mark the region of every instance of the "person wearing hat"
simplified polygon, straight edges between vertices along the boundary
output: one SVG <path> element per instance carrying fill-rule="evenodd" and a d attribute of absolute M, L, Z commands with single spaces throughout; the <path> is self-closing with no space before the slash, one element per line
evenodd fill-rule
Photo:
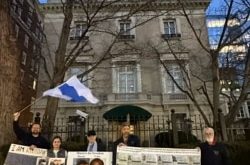
<path fill-rule="evenodd" d="M 105 151 L 105 148 L 103 144 L 100 139 L 96 137 L 96 132 L 94 130 L 90 130 L 89 132 L 88 130 L 87 137 L 88 142 L 84 147 L 84 151 L 92 152 Z"/>

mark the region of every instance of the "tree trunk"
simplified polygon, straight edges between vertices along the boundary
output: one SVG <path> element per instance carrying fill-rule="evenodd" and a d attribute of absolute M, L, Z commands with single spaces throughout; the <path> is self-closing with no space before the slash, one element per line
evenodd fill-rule
<path fill-rule="evenodd" d="M 53 79 L 50 85 L 51 89 L 52 88 L 63 82 L 66 69 L 65 68 L 66 50 L 70 31 L 70 27 L 73 17 L 72 9 L 73 7 L 73 0 L 68 0 L 65 2 L 64 15 L 64 20 L 61 34 L 58 47 L 55 53 L 55 65 Z M 58 99 L 56 98 L 49 97 L 47 101 L 45 112 L 43 119 L 43 128 L 44 132 L 48 135 L 48 139 L 52 139 L 52 134 L 56 117 L 58 105 Z"/>
<path fill-rule="evenodd" d="M 13 135 L 12 124 L 13 116 L 12 118 L 13 113 L 17 111 L 20 107 L 20 98 L 21 94 L 20 81 L 20 53 L 17 47 L 16 41 L 12 34 L 13 29 L 11 23 L 11 18 L 9 14 L 10 7 L 9 0 L 2 0 L 0 4 L 0 48 L 1 46 L 0 53 L 0 110 L 0 130 L 1 134 L 0 139 L 0 146 L 13 142 L 15 136 Z"/>
<path fill-rule="evenodd" d="M 218 57 L 217 53 L 213 52 L 211 52 L 212 60 L 212 64 L 211 64 L 212 69 L 213 87 L 213 113 L 214 119 L 213 123 L 215 130 L 216 132 L 219 125 L 218 112 L 218 111 L 220 103 L 220 85 L 219 70 Z"/>

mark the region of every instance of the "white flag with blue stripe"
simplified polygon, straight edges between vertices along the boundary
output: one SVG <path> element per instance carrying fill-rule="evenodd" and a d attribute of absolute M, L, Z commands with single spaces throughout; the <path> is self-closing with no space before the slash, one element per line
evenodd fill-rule
<path fill-rule="evenodd" d="M 44 92 L 43 95 L 44 96 L 50 96 L 64 99 L 69 101 L 78 102 L 85 102 L 87 101 L 94 104 L 98 103 L 100 101 L 95 97 L 94 97 L 90 89 L 80 82 L 78 78 L 75 75 L 62 84 L 52 89 L 50 89 Z"/>

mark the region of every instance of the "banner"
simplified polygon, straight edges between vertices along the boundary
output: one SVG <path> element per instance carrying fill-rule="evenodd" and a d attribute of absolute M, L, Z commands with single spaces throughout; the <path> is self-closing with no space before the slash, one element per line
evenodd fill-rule
<path fill-rule="evenodd" d="M 46 149 L 36 148 L 32 149 L 28 146 L 26 146 L 15 144 L 11 144 L 8 154 L 5 161 L 4 165 L 46 165 L 47 163 L 47 151 Z"/>
<path fill-rule="evenodd" d="M 67 165 L 112 165 L 112 152 L 68 152 Z"/>
<path fill-rule="evenodd" d="M 130 147 L 123 146 L 121 147 L 117 147 L 117 151 L 116 164 L 119 165 L 180 165 L 200 165 L 200 150 L 198 149 L 187 149 L 167 148 L 150 148 Z"/>

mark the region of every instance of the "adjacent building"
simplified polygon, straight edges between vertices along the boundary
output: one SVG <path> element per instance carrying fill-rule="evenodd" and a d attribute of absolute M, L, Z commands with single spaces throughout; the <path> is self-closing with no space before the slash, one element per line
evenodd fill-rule
<path fill-rule="evenodd" d="M 37 82 L 38 78 L 39 70 L 39 64 L 41 57 L 41 52 L 43 37 L 44 36 L 43 31 L 43 19 L 40 14 L 38 6 L 37 1 L 33 0 L 11 0 L 11 15 L 14 29 L 18 45 L 21 51 L 20 55 L 21 71 L 20 69 L 21 77 L 20 81 L 22 90 L 21 100 L 22 99 L 21 103 L 21 107 L 23 108 L 29 105 L 36 97 Z M 30 108 L 26 108 L 28 109 L 23 112 L 23 114 L 20 118 L 20 122 L 23 126 L 27 126 L 28 122 L 32 122 L 33 115 L 30 111 Z"/>

